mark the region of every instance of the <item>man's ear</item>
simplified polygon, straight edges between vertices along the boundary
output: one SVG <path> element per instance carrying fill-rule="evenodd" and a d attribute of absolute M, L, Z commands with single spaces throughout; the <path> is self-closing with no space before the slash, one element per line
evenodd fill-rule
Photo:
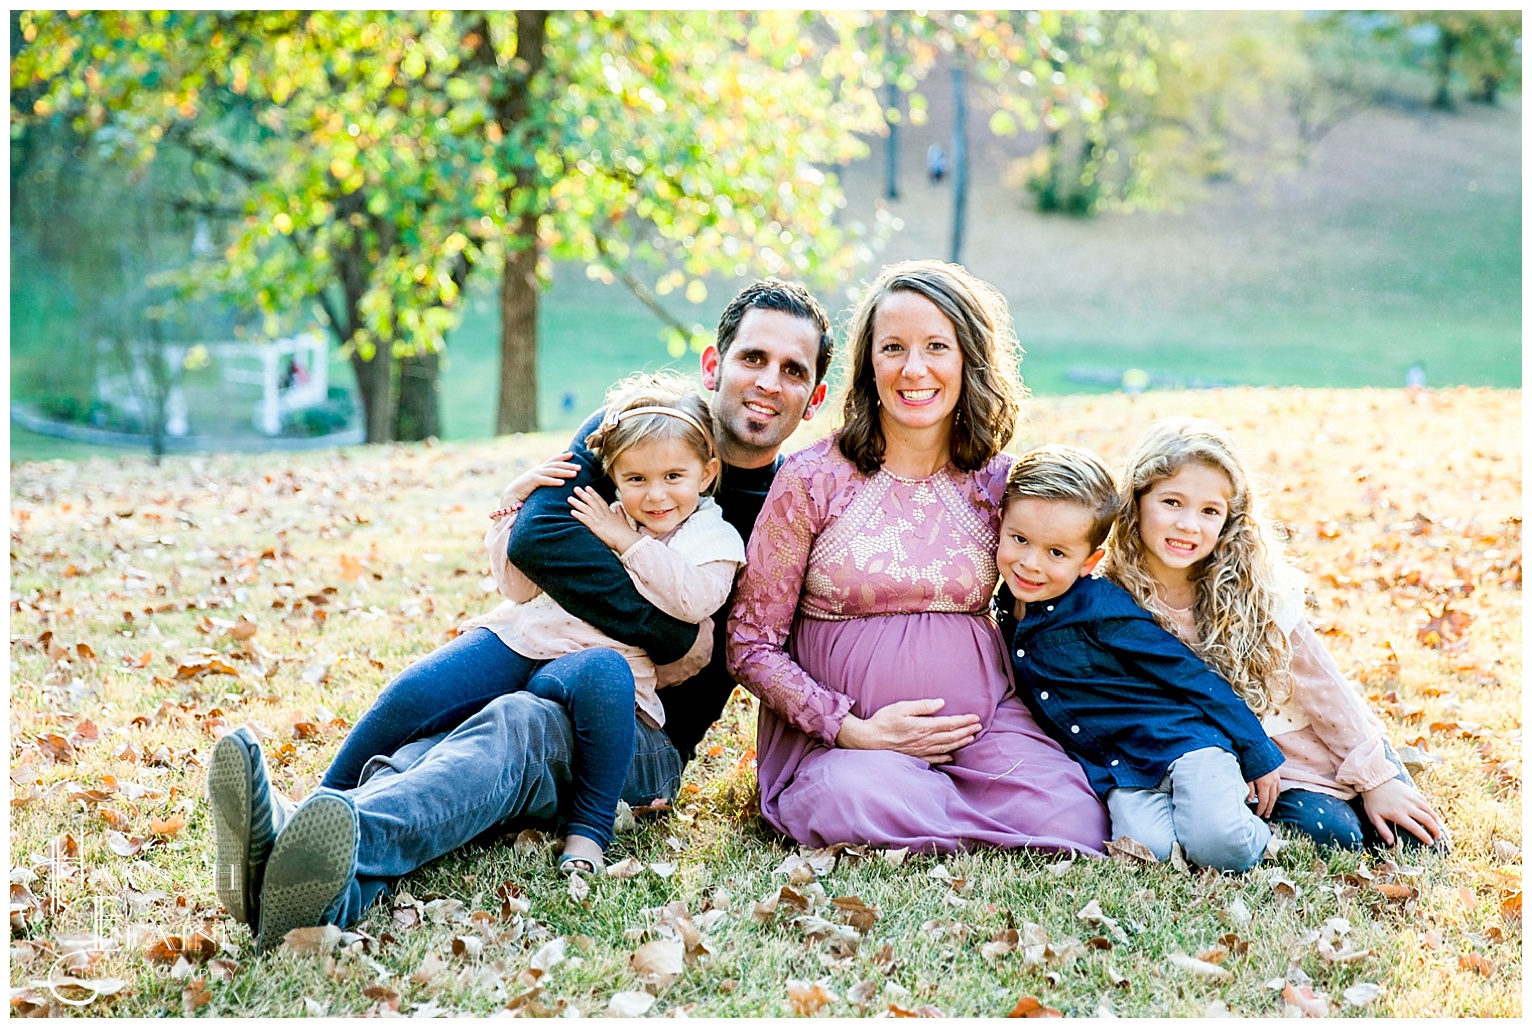
<path fill-rule="evenodd" d="M 819 408 L 824 402 L 827 396 L 827 383 L 821 382 L 815 389 L 803 414 L 803 421 L 811 420 Z"/>
<path fill-rule="evenodd" d="M 1092 574 L 1094 570 L 1104 556 L 1106 551 L 1103 547 L 1098 547 L 1086 560 L 1083 565 L 1080 574 L 1081 578 L 1087 577 Z"/>
<path fill-rule="evenodd" d="M 700 362 L 702 383 L 705 389 L 711 392 L 717 389 L 718 370 L 721 358 L 719 351 L 716 344 L 709 344 L 702 352 Z"/>

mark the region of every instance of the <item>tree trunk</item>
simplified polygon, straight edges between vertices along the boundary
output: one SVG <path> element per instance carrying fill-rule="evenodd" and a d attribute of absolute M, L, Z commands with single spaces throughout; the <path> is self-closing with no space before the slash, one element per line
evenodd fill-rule
<path fill-rule="evenodd" d="M 440 352 L 413 354 L 399 360 L 399 396 L 396 414 L 396 429 L 394 438 L 400 441 L 418 441 L 441 435 L 440 418 Z"/>
<path fill-rule="evenodd" d="M 379 443 L 393 441 L 396 421 L 396 395 L 393 379 L 393 362 L 388 344 L 381 342 L 371 360 L 363 360 L 355 350 L 350 354 L 350 361 L 356 376 L 364 414 L 365 430 L 365 443 Z"/>
<path fill-rule="evenodd" d="M 1453 33 L 1442 31 L 1439 39 L 1436 70 L 1437 82 L 1437 89 L 1431 105 L 1440 110 L 1451 110 L 1454 106 L 1449 87 L 1453 57 L 1459 43 L 1459 38 Z"/>
<path fill-rule="evenodd" d="M 966 103 L 966 78 L 963 63 L 960 59 L 953 64 L 951 71 L 954 100 L 954 110 L 952 142 L 953 209 L 950 259 L 951 263 L 960 263 L 965 230 L 968 175 L 968 163 L 966 129 L 967 108 Z"/>
<path fill-rule="evenodd" d="M 500 301 L 501 354 L 500 387 L 496 421 L 496 434 L 537 430 L 537 333 L 539 286 L 537 278 L 539 212 L 535 198 L 535 140 L 529 138 L 525 126 L 531 115 L 530 84 L 543 67 L 547 11 L 516 11 L 516 71 L 496 109 L 497 120 L 508 138 L 522 140 L 521 155 L 506 202 L 511 218 L 507 234 L 505 264 Z"/>
<path fill-rule="evenodd" d="M 886 151 L 885 197 L 890 200 L 898 199 L 898 135 L 899 121 L 889 118 L 887 112 L 898 111 L 901 98 L 899 88 L 895 82 L 889 80 L 887 84 L 886 117 L 888 128 Z"/>

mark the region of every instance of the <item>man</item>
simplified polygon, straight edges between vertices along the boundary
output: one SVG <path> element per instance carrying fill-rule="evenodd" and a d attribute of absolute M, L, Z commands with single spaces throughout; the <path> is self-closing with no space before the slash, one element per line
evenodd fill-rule
<path fill-rule="evenodd" d="M 559 705 L 524 692 L 501 696 L 446 734 L 414 741 L 387 757 L 370 760 L 357 788 L 344 792 L 319 789 L 293 812 L 271 791 L 258 747 L 247 728 L 227 734 L 215 747 L 208 777 L 217 848 L 215 891 L 236 919 L 253 925 L 261 950 L 277 946 L 292 927 L 353 923 L 398 878 L 508 820 L 554 820 L 571 776 L 574 743 L 569 714 Z M 725 466 L 716 498 L 730 523 L 747 539 L 778 466 L 782 442 L 823 404 L 833 344 L 827 314 L 801 286 L 769 279 L 749 286 L 731 301 L 719 321 L 717 342 L 701 354 L 702 385 L 713 393 L 711 408 L 716 445 Z M 698 641 L 698 626 L 666 616 L 641 597 L 615 555 L 572 516 L 567 500 L 576 485 L 594 485 L 610 498 L 611 487 L 583 440 L 601 422 L 599 410 L 576 433 L 570 449 L 582 471 L 562 488 L 539 488 L 521 509 L 507 549 L 512 562 L 562 606 L 614 638 L 642 647 L 660 665 L 679 659 Z M 622 798 L 634 805 L 675 797 L 685 760 L 719 714 L 734 685 L 724 669 L 723 617 L 719 616 L 711 664 L 694 678 L 659 692 L 667 713 L 664 731 L 636 722 L 636 751 Z"/>

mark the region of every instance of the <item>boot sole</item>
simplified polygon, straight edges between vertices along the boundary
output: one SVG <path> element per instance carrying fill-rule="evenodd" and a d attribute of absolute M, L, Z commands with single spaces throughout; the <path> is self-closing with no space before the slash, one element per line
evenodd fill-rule
<path fill-rule="evenodd" d="M 322 793 L 312 797 L 297 810 L 279 835 L 266 866 L 261 894 L 258 948 L 263 952 L 279 946 L 288 932 L 295 928 L 317 926 L 324 923 L 324 915 L 355 875 L 358 825 L 354 808 L 343 798 Z"/>
<path fill-rule="evenodd" d="M 230 732 L 219 740 L 212 753 L 208 778 L 209 799 L 214 819 L 216 855 L 214 882 L 216 896 L 237 922 L 253 925 L 256 921 L 256 884 L 252 856 L 253 821 L 251 799 L 254 790 L 255 762 L 259 757 L 244 740 Z"/>

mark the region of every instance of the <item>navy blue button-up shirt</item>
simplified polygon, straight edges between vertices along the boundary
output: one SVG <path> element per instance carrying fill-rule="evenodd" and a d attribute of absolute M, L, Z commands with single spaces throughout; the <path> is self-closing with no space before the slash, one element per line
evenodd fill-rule
<path fill-rule="evenodd" d="M 1211 670 L 1185 644 L 1164 629 L 1120 587 L 1104 579 L 1081 578 L 1063 596 L 1041 603 L 1029 603 L 1019 623 L 1014 615 L 1014 597 L 1004 585 L 995 599 L 1001 630 L 1009 645 L 1018 691 L 1041 726 L 1084 768 L 1091 786 L 1101 798 L 1112 788 L 1153 788 L 1160 783 L 1174 759 L 1199 748 L 1218 747 L 1236 755 L 1247 782 L 1276 770 L 1285 760 L 1256 717 L 1222 677 Z"/>

